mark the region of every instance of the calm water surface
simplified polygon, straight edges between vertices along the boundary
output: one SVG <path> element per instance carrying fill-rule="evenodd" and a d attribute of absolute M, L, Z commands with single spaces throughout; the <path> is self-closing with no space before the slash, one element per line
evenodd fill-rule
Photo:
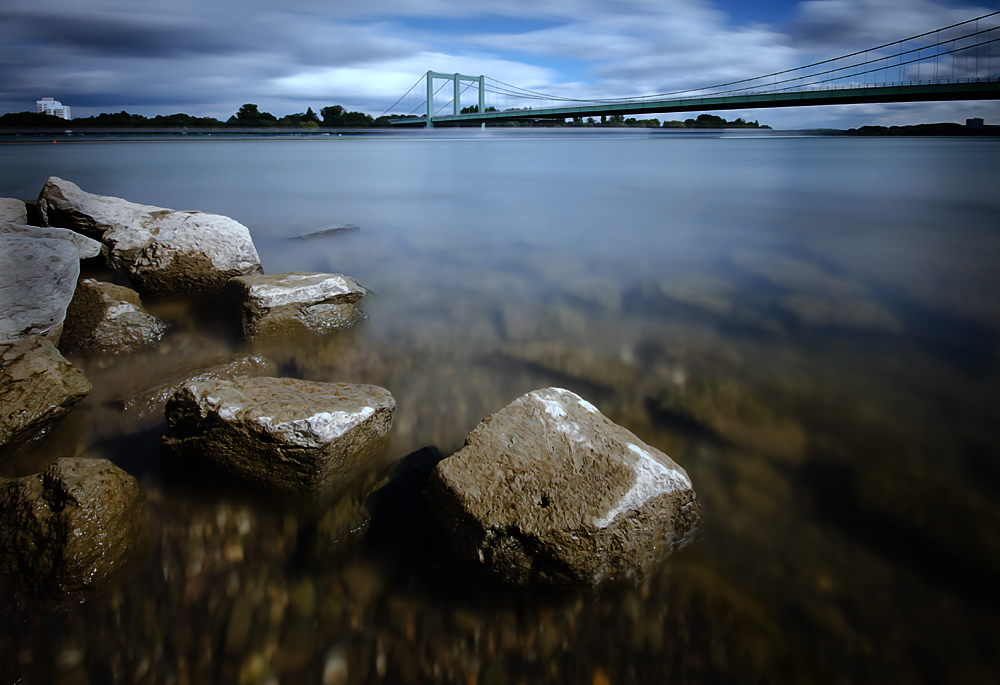
<path fill-rule="evenodd" d="M 110 458 L 140 479 L 158 520 L 158 540 L 129 573 L 93 594 L 67 601 L 28 595 L 2 580 L 0 682 L 296 683 L 303 682 L 623 683 L 630 682 L 993 682 L 1000 667 L 1000 607 L 995 590 L 1000 551 L 1000 145 L 992 140 L 470 134 L 471 136 L 2 144 L 0 196 L 33 198 L 50 174 L 72 180 L 87 191 L 148 204 L 228 214 L 250 228 L 266 271 L 330 271 L 352 275 L 374 292 L 363 301 L 368 321 L 344 335 L 243 348 L 174 302 L 149 305 L 176 326 L 158 350 L 113 360 L 73 357 L 95 385 L 94 393 L 45 439 L 1 466 L 0 476 L 26 476 L 64 454 Z M 555 384 L 573 390 L 688 469 L 705 511 L 698 541 L 674 554 L 647 586 L 574 594 L 509 592 L 457 573 L 424 545 L 416 516 L 388 514 L 373 523 L 365 544 L 315 552 L 313 519 L 303 512 L 163 482 L 156 447 L 166 425 L 161 414 L 123 410 L 121 401 L 195 365 L 245 351 L 264 353 L 285 376 L 383 385 L 397 400 L 390 457 L 396 460 L 428 444 L 450 455 L 479 420 L 530 390 Z M 302 240 L 289 239 L 349 223 L 356 231 Z"/>

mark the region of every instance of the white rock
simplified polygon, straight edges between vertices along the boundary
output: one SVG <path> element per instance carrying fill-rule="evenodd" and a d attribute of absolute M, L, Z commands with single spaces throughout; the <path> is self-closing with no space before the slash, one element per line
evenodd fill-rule
<path fill-rule="evenodd" d="M 123 199 L 86 193 L 73 183 L 50 176 L 39 196 L 39 211 L 45 225 L 72 229 L 100 240 L 107 247 L 110 266 L 127 274 L 135 288 L 144 294 L 165 295 L 176 294 L 207 295 L 221 291 L 227 281 L 234 276 L 261 273 L 260 261 L 248 229 L 231 218 L 197 211 L 179 211 L 129 202 Z"/>
<path fill-rule="evenodd" d="M 36 238 L 50 238 L 67 240 L 73 243 L 79 251 L 80 259 L 86 259 L 98 256 L 101 252 L 102 247 L 101 243 L 74 231 L 60 228 L 30 226 L 23 223 L 15 223 L 3 221 L 0 225 L 0 234 L 21 235 Z"/>
<path fill-rule="evenodd" d="M 36 238 L 16 233 L 0 233 L 0 342 L 16 340 L 36 335 L 42 335 L 57 343 L 67 308 L 73 296 L 80 269 L 79 249 L 71 241 L 58 238 Z"/>
<path fill-rule="evenodd" d="M 9 198 L 0 198 L 0 222 L 8 222 L 22 224 L 27 222 L 26 204 L 21 200 Z"/>

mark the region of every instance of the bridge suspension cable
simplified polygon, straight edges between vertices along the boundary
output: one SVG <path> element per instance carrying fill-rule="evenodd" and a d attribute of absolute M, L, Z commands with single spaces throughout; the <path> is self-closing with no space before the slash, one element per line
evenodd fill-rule
<path fill-rule="evenodd" d="M 443 113 L 444 121 L 460 113 L 462 94 L 478 83 L 480 88 L 479 106 L 471 110 L 492 118 L 511 112 L 513 117 L 542 117 L 577 116 L 585 112 L 596 114 L 629 112 L 690 111 L 706 100 L 726 98 L 724 109 L 738 108 L 732 102 L 733 97 L 756 103 L 752 107 L 789 106 L 804 97 L 819 105 L 815 94 L 862 88 L 868 101 L 909 101 L 914 98 L 910 91 L 897 91 L 918 86 L 925 89 L 931 99 L 961 99 L 959 91 L 974 99 L 995 99 L 996 83 L 1000 83 L 1000 61 L 994 47 L 1000 40 L 999 10 L 960 22 L 836 57 L 821 60 L 802 66 L 700 88 L 691 88 L 644 96 L 601 98 L 579 98 L 550 94 L 517 86 L 489 77 L 460 77 L 430 72 L 419 79 L 386 113 L 401 102 L 426 78 L 444 78 L 444 83 L 427 96 L 432 98 L 451 82 L 455 87 L 455 95 L 425 116 L 435 119 L 451 104 L 454 114 Z M 933 64 L 933 80 L 925 80 L 924 74 Z M 486 107 L 485 95 L 491 96 L 497 107 Z M 425 99 L 405 117 L 428 105 Z M 766 104 L 760 97 L 780 102 L 785 104 Z M 943 86 L 950 95 L 935 94 Z M 459 91 L 459 80 L 464 80 L 468 83 Z"/>
<path fill-rule="evenodd" d="M 383 112 L 380 116 L 384 116 L 393 108 L 409 95 L 412 90 L 423 81 L 423 75 L 414 82 L 414 83 L 399 99 Z"/>

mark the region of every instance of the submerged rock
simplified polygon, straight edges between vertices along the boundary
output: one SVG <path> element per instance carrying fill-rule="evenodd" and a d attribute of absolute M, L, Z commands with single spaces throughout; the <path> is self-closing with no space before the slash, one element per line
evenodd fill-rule
<path fill-rule="evenodd" d="M 194 211 L 178 211 L 133 203 L 122 199 L 91 194 L 83 191 L 73 183 L 50 176 L 39 196 L 39 211 L 45 225 L 70 228 L 101 241 L 107 247 L 109 266 L 128 275 L 134 287 L 144 294 L 161 295 L 181 294 L 202 296 L 220 292 L 231 277 L 262 272 L 260 261 L 247 228 L 229 217 Z"/>
<path fill-rule="evenodd" d="M 182 386 L 165 406 L 169 430 L 160 445 L 163 462 L 180 477 L 207 470 L 228 479 L 238 480 L 261 492 L 289 496 L 322 496 L 382 453 L 386 445 L 395 403 L 388 391 L 376 386 L 310 382 L 291 378 L 258 377 L 188 383 Z"/>
<path fill-rule="evenodd" d="M 78 591 L 93 586 L 117 571 L 140 543 L 142 536 L 144 497 L 136 479 L 104 459 L 60 458 L 42 473 L 22 478 L 0 481 L 0 574 L 17 574 L 30 586 L 38 590 Z"/>
<path fill-rule="evenodd" d="M 423 498 L 428 511 L 461 559 L 482 565 L 510 585 L 594 586 L 606 580 L 642 579 L 654 565 L 691 537 L 700 521 L 700 509 L 688 474 L 667 456 L 604 417 L 594 406 L 571 392 L 555 387 L 530 392 L 481 422 L 467 438 L 465 448 L 436 465 Z"/>
<path fill-rule="evenodd" d="M 142 306 L 138 293 L 125 287 L 92 279 L 81 279 L 68 309 L 59 347 L 64 351 L 122 353 L 142 348 L 156 346 L 169 326 L 165 322 L 149 314 Z"/>
<path fill-rule="evenodd" d="M 162 411 L 169 398 L 184 384 L 198 381 L 221 380 L 231 380 L 241 376 L 274 375 L 277 371 L 277 366 L 264 356 L 244 354 L 192 365 L 180 369 L 168 376 L 125 397 L 118 398 L 117 402 L 125 413 L 135 418 L 143 418 Z"/>
<path fill-rule="evenodd" d="M 305 333 L 326 333 L 351 327 L 366 315 L 354 306 L 368 292 L 355 279 L 337 274 L 293 272 L 269 275 L 252 275 L 233 278 L 227 288 L 229 296 L 239 303 L 243 334 L 248 340 L 264 336 L 293 335 Z"/>
<path fill-rule="evenodd" d="M 66 311 L 74 292 L 80 269 L 80 255 L 77 247 L 71 241 L 54 238 L 35 238 L 20 234 L 0 234 L 0 257 L 2 264 L 0 271 L 0 341 L 10 341 L 41 334 L 54 341 L 58 341 Z"/>
<path fill-rule="evenodd" d="M 672 422 L 700 428 L 722 439 L 785 462 L 799 463 L 805 458 L 808 447 L 806 432 L 799 423 L 771 404 L 763 394 L 754 393 L 753 389 L 731 379 L 721 379 L 710 377 L 701 377 L 678 383 L 665 383 L 650 393 L 648 406 L 655 417 L 668 419 Z"/>
<path fill-rule="evenodd" d="M 636 383 L 638 376 L 632 367 L 612 359 L 600 357 L 587 350 L 557 341 L 533 341 L 505 346 L 501 351 L 504 356 L 576 380 L 580 380 L 597 386 L 615 389 L 624 389 Z"/>
<path fill-rule="evenodd" d="M 0 344 L 0 453 L 12 451 L 34 437 L 77 405 L 93 388 L 84 375 L 69 363 L 47 339 L 36 336 L 23 340 Z"/>

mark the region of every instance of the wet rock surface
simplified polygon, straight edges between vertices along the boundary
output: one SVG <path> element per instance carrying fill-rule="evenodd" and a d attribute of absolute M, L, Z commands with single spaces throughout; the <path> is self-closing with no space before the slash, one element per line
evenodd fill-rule
<path fill-rule="evenodd" d="M 172 472 L 197 478 L 198 469 L 207 469 L 263 492 L 287 496 L 321 497 L 361 467 L 366 466 L 385 450 L 395 402 L 390 394 L 380 387 L 334 383 L 318 383 L 288 378 L 262 377 L 188 383 L 181 387 L 165 407 L 170 430 L 161 443 L 161 457 Z"/>
<path fill-rule="evenodd" d="M 366 316 L 355 305 L 367 292 L 355 279 L 338 274 L 293 272 L 277 274 L 244 276 L 232 279 L 227 287 L 227 293 L 240 309 L 242 332 L 247 339 L 271 336 L 292 336 L 307 333 L 326 333 L 349 328 Z"/>
<path fill-rule="evenodd" d="M 76 406 L 92 389 L 91 384 L 83 374 L 67 361 L 47 339 L 36 336 L 15 342 L 0 343 L 0 454 L 11 451 L 33 438 Z"/>
<path fill-rule="evenodd" d="M 136 480 L 107 460 L 60 458 L 42 473 L 17 479 L 0 480 L 0 573 L 7 575 L 16 574 L 33 589 L 72 592 L 95 586 L 116 572 L 140 545 L 144 534 L 143 494 Z"/>
<path fill-rule="evenodd" d="M 45 225 L 72 229 L 101 241 L 107 247 L 109 265 L 128 276 L 133 286 L 143 294 L 164 295 L 182 294 L 201 297 L 220 292 L 231 277 L 262 272 L 260 261 L 247 228 L 229 217 L 194 211 L 178 211 L 134 203 L 121 199 L 87 193 L 71 182 L 50 176 L 39 196 L 39 209 Z"/>
<path fill-rule="evenodd" d="M 695 531 L 700 520 L 700 510 L 688 474 L 668 457 L 606 418 L 592 405 L 571 392 L 554 387 L 530 392 L 483 421 L 467 438 L 465 447 L 436 466 L 424 497 L 429 511 L 461 559 L 479 563 L 511 585 L 591 586 L 606 580 L 639 579 Z"/>
<path fill-rule="evenodd" d="M 74 231 L 60 228 L 47 228 L 28 225 L 21 223 L 10 223 L 0 221 L 0 234 L 19 235 L 35 238 L 52 238 L 68 240 L 78 247 L 80 259 L 87 259 L 98 256 L 101 252 L 101 243 Z"/>
<path fill-rule="evenodd" d="M 59 347 L 65 351 L 119 354 L 142 348 L 156 346 L 169 326 L 165 322 L 149 314 L 143 307 L 138 293 L 126 287 L 90 279 L 80 279 L 68 308 Z"/>
<path fill-rule="evenodd" d="M 55 238 L 36 238 L 20 233 L 0 233 L 0 258 L 2 265 L 0 272 L 0 341 L 8 341 L 36 335 L 43 335 L 58 342 L 67 307 L 72 298 L 80 270 L 80 257 L 78 248 L 71 241 Z"/>

